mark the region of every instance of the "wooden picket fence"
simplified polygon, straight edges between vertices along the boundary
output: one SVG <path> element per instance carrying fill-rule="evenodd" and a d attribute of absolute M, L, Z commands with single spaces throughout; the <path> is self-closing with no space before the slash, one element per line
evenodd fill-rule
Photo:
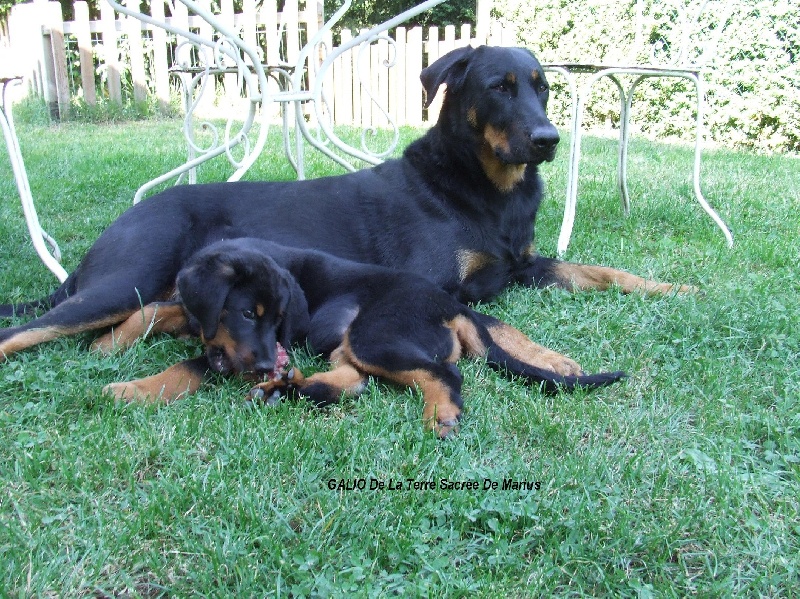
<path fill-rule="evenodd" d="M 36 1 L 14 6 L 8 22 L 8 39 L 20 73 L 26 77 L 28 90 L 45 97 L 55 117 L 67 115 L 75 97 L 93 105 L 100 97 L 119 104 L 128 101 L 141 102 L 153 96 L 166 106 L 175 98 L 177 80 L 169 75 L 178 41 L 164 30 L 115 13 L 105 1 L 100 3 L 100 19 L 90 20 L 88 4 L 83 0 L 73 2 L 74 20 L 64 22 L 59 2 Z M 327 110 L 331 111 L 335 123 L 379 127 L 387 123 L 383 112 L 373 108 L 377 104 L 386 108 L 397 125 L 417 125 L 438 115 L 436 106 L 424 111 L 419 75 L 422 68 L 455 47 L 485 43 L 510 46 L 516 42 L 514 31 L 488 21 L 488 2 L 479 2 L 479 14 L 486 13 L 474 31 L 468 24 L 461 27 L 396 29 L 388 33 L 394 41 L 392 49 L 386 41 L 373 44 L 364 54 L 356 51 L 343 54 L 332 67 L 326 87 Z M 266 65 L 293 64 L 302 45 L 319 31 L 324 19 L 321 0 L 306 0 L 301 10 L 297 0 L 285 0 L 282 11 L 277 11 L 277 0 L 265 0 L 257 10 L 256 0 L 244 0 L 241 13 L 234 13 L 233 0 L 222 0 L 219 19 L 238 28 L 245 42 L 262 48 Z M 150 15 L 208 34 L 206 23 L 188 14 L 182 4 L 175 2 L 173 14 L 163 0 L 147 2 Z M 219 77 L 205 108 L 207 112 L 231 110 L 230 98 L 239 94 L 231 77 Z M 359 33 L 344 30 L 340 36 L 342 44 Z M 333 40 L 329 35 L 324 47 L 334 49 Z M 392 56 L 395 65 L 388 69 L 383 64 Z M 139 0 L 128 0 L 136 7 Z"/>

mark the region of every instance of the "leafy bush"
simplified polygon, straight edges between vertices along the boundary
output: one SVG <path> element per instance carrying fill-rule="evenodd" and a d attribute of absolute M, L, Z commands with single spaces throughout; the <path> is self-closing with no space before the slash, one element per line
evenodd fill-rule
<path fill-rule="evenodd" d="M 729 146 L 750 148 L 768 152 L 800 150 L 800 85 L 798 74 L 800 55 L 800 4 L 786 0 L 739 0 L 735 5 L 715 48 L 706 64 L 706 122 L 709 140 Z M 511 0 L 496 3 L 493 9 L 495 16 L 505 19 L 517 28 L 520 42 L 533 50 L 543 62 L 587 62 L 591 60 L 613 61 L 625 57 L 631 51 L 634 38 L 635 4 L 632 0 L 622 3 L 605 0 L 542 0 L 535 3 Z M 693 87 L 685 79 L 650 79 L 637 88 L 632 118 L 633 128 L 652 137 L 689 139 L 695 104 Z M 619 117 L 619 98 L 611 81 L 600 81 L 587 107 L 587 126 L 615 125 Z M 557 74 L 550 74 L 554 90 L 552 115 L 564 126 L 569 115 L 567 89 Z M 708 10 L 712 16 L 730 6 L 730 2 L 711 0 Z M 662 25 L 674 19 L 674 11 L 666 10 L 659 15 Z M 645 33 L 645 42 L 655 42 L 655 23 Z M 677 32 L 674 23 L 666 41 L 674 43 Z M 639 58 L 647 58 L 640 53 L 650 48 L 649 43 L 639 50 Z M 652 0 L 644 0 L 649 7 L 653 5 Z"/>

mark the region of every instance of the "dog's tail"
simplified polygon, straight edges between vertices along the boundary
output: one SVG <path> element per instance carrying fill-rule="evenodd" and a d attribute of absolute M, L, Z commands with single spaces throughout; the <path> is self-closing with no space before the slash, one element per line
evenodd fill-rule
<path fill-rule="evenodd" d="M 51 305 L 48 298 L 38 300 L 16 304 L 6 304 L 0 305 L 0 318 L 9 318 L 31 314 L 41 308 L 49 308 Z"/>
<path fill-rule="evenodd" d="M 0 318 L 9 318 L 34 314 L 38 310 L 42 309 L 49 310 L 64 301 L 70 295 L 69 288 L 67 284 L 71 279 L 67 279 L 56 291 L 47 297 L 31 301 L 12 304 L 4 304 L 0 305 Z"/>
<path fill-rule="evenodd" d="M 531 365 L 513 357 L 499 346 L 493 343 L 488 347 L 487 362 L 492 368 L 521 377 L 532 383 L 541 385 L 543 390 L 548 393 L 554 393 L 560 390 L 571 391 L 577 388 L 585 388 L 589 389 L 607 386 L 626 378 L 627 374 L 622 371 L 605 372 L 601 373 L 580 375 L 560 375 L 552 371 Z"/>

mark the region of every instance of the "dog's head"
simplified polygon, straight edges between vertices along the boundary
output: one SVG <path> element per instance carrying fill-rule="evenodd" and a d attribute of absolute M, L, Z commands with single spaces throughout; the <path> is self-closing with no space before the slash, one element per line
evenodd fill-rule
<path fill-rule="evenodd" d="M 456 49 L 446 54 L 422 71 L 421 80 L 426 93 L 426 105 L 430 104 L 442 83 L 448 86 L 438 124 L 444 129 L 470 130 L 475 140 L 478 157 L 488 177 L 503 191 L 509 191 L 524 175 L 525 166 L 553 160 L 559 139 L 558 132 L 546 115 L 549 87 L 542 66 L 528 49 L 481 46 L 477 49 L 468 47 Z"/>
<path fill-rule="evenodd" d="M 271 372 L 275 368 L 277 343 L 286 348 L 294 341 L 299 340 L 307 334 L 309 322 L 308 308 L 304 293 L 290 273 L 278 265 L 269 255 L 249 245 L 243 239 L 216 243 L 195 255 L 177 275 L 177 288 L 184 306 L 189 315 L 199 326 L 209 362 L 213 370 L 226 374 L 231 372 L 263 374 Z"/>

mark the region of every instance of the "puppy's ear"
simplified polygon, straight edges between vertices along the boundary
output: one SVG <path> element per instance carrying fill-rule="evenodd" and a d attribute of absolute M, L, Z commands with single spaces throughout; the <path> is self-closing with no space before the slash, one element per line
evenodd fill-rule
<path fill-rule="evenodd" d="M 184 268 L 180 271 L 177 277 L 177 288 L 184 306 L 188 313 L 199 321 L 204 339 L 209 340 L 216 336 L 222 309 L 236 278 L 236 270 L 232 264 L 225 259 L 225 255 L 212 254 L 193 260 Z"/>
<path fill-rule="evenodd" d="M 277 331 L 277 339 L 286 349 L 294 342 L 306 337 L 310 328 L 310 318 L 308 304 L 304 293 L 294 277 L 287 272 L 284 281 L 286 287 L 284 291 L 288 299 L 284 312 L 284 317 Z"/>
<path fill-rule="evenodd" d="M 463 83 L 466 73 L 468 64 L 475 50 L 474 48 L 467 46 L 450 51 L 430 65 L 421 71 L 420 77 L 425 93 L 425 107 L 430 106 L 439 88 L 443 83 L 447 83 L 449 91 L 457 90 Z"/>

